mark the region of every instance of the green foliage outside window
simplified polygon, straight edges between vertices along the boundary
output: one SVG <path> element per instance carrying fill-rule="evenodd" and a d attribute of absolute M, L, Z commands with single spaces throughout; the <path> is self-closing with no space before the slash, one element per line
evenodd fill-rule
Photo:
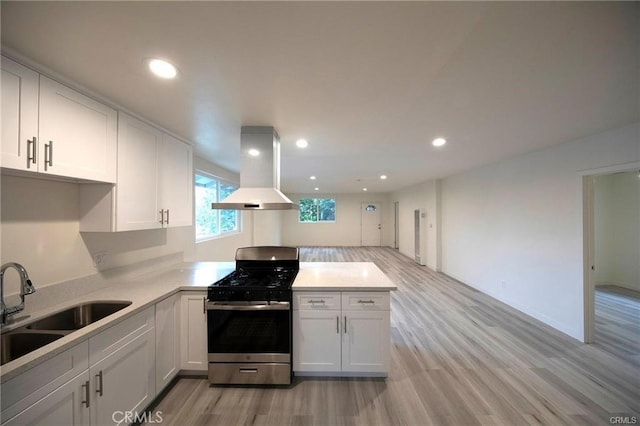
<path fill-rule="evenodd" d="M 305 198 L 300 199 L 299 208 L 299 222 L 331 222 L 335 221 L 336 211 L 336 204 L 335 199 Z"/>

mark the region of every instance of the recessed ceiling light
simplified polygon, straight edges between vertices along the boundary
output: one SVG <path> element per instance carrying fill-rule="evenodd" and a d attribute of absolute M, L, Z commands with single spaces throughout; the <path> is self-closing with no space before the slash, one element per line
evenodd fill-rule
<path fill-rule="evenodd" d="M 363 191 L 367 191 L 369 189 L 365 188 L 362 188 Z"/>
<path fill-rule="evenodd" d="M 437 138 L 432 141 L 433 146 L 438 147 L 442 146 L 446 144 L 446 139 L 442 138 Z"/>
<path fill-rule="evenodd" d="M 259 151 L 256 149 L 249 149 L 248 152 L 248 154 L 255 157 L 260 155 L 260 151 Z"/>
<path fill-rule="evenodd" d="M 386 180 L 387 178 L 387 176 L 385 175 L 381 175 L 380 178 L 382 180 Z"/>
<path fill-rule="evenodd" d="M 296 142 L 296 146 L 300 148 L 304 148 L 308 147 L 308 143 L 307 140 L 303 139 L 298 139 Z"/>
<path fill-rule="evenodd" d="M 314 190 L 317 191 L 320 189 L 317 187 L 315 187 Z"/>
<path fill-rule="evenodd" d="M 166 61 L 159 59 L 151 59 L 148 63 L 149 69 L 157 76 L 166 79 L 171 79 L 177 77 L 177 71 L 176 67 L 172 64 Z"/>
<path fill-rule="evenodd" d="M 310 176 L 311 181 L 312 180 L 316 180 L 316 176 Z"/>

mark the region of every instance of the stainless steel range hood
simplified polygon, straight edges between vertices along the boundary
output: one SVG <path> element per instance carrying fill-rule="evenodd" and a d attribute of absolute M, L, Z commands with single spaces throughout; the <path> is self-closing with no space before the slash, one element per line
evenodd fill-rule
<path fill-rule="evenodd" d="M 279 190 L 280 184 L 280 147 L 279 136 L 273 127 L 253 126 L 242 126 L 241 131 L 241 161 L 240 188 L 220 202 L 212 203 L 212 209 L 261 210 L 286 210 L 298 207 Z"/>

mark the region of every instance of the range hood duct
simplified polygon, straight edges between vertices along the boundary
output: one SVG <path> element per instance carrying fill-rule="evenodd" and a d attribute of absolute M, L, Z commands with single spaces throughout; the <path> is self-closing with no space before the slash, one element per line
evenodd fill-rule
<path fill-rule="evenodd" d="M 212 203 L 212 209 L 259 210 L 285 210 L 297 208 L 295 204 L 279 190 L 280 184 L 280 147 L 279 136 L 273 127 L 253 126 L 242 126 L 241 131 L 241 161 L 240 188 L 220 202 Z M 249 153 L 255 151 L 259 153 L 254 156 Z"/>

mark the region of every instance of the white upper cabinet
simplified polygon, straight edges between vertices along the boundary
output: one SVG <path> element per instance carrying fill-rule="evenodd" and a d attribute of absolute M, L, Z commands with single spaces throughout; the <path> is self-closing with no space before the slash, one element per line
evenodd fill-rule
<path fill-rule="evenodd" d="M 39 137 L 41 149 L 39 161 L 44 163 L 44 170 L 40 166 L 40 172 L 69 177 L 106 182 L 116 182 L 117 124 L 117 115 L 116 111 L 71 89 L 45 77 L 40 75 Z"/>
<path fill-rule="evenodd" d="M 118 165 L 117 184 L 113 186 L 83 184 L 80 189 L 80 232 L 113 232 L 164 228 L 193 225 L 192 203 L 193 191 L 192 150 L 191 146 L 166 134 L 154 127 L 124 113 L 118 112 L 118 150 L 117 161 Z"/>
<path fill-rule="evenodd" d="M 35 172 L 76 179 L 112 183 L 116 181 L 117 124 L 117 114 L 115 110 L 35 72 L 2 56 L 2 167 Z"/>
<path fill-rule="evenodd" d="M 169 135 L 164 134 L 161 162 L 160 196 L 164 217 L 164 226 L 174 227 L 183 226 L 189 226 L 193 224 L 193 186 L 192 147 Z"/>
<path fill-rule="evenodd" d="M 9 168 L 24 170 L 38 170 L 38 164 L 34 161 L 37 157 L 38 115 L 38 90 L 39 82 L 37 73 L 9 59 L 2 57 L 1 66 L 2 70 L 1 79 L 1 124 L 0 166 Z"/>
<path fill-rule="evenodd" d="M 119 113 L 118 132 L 118 176 L 116 188 L 116 219 L 118 231 L 136 230 L 161 228 L 160 202 L 158 180 L 160 173 L 160 156 L 162 149 L 163 135 L 160 130 L 123 113 Z"/>

